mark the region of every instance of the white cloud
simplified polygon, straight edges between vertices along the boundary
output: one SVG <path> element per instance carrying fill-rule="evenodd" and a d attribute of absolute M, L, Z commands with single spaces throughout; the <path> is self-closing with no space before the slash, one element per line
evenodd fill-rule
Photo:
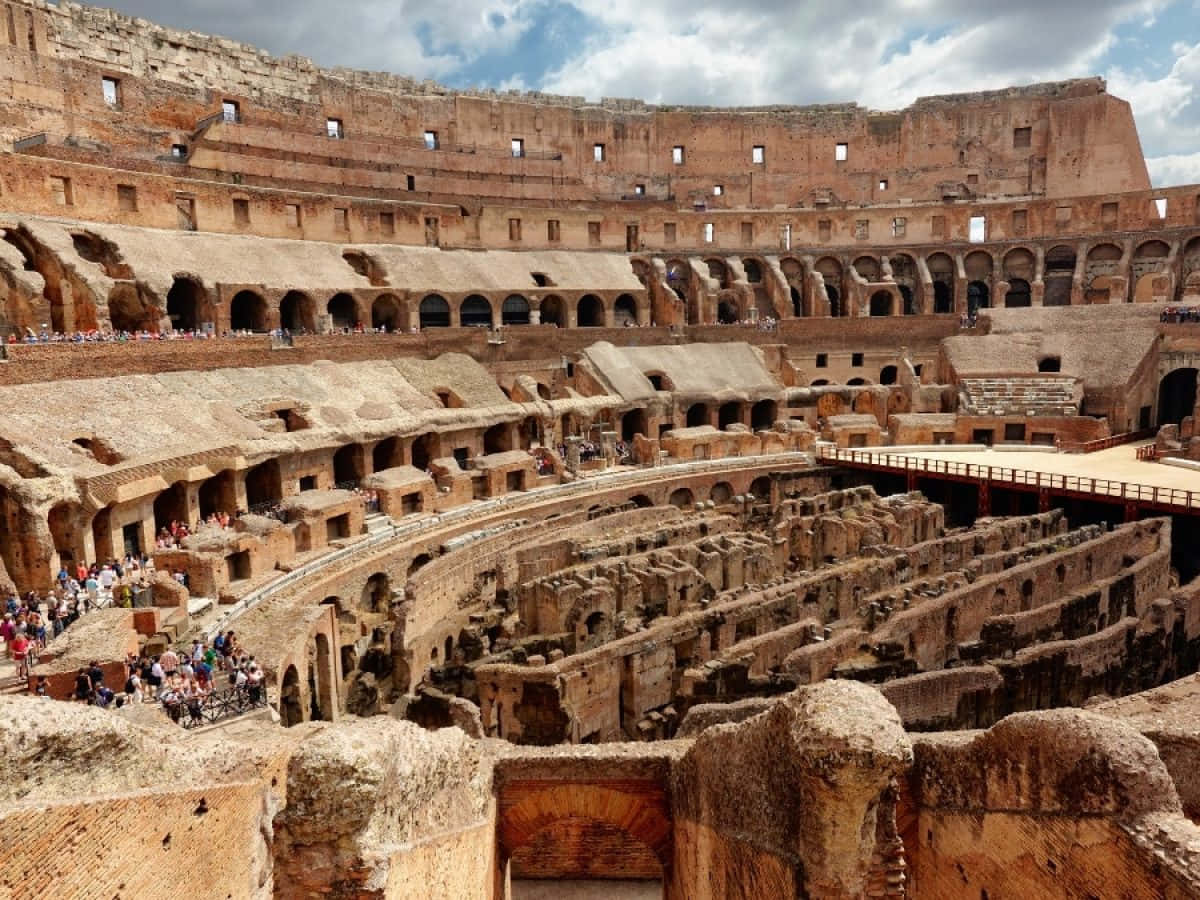
<path fill-rule="evenodd" d="M 1191 184 L 1200 184 L 1200 151 L 1189 154 L 1177 154 L 1158 157 L 1147 157 L 1147 163 L 1153 184 L 1158 187 Z"/>

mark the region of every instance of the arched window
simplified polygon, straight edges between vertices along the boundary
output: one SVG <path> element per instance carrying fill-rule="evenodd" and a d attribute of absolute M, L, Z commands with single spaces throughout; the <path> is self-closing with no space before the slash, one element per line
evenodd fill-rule
<path fill-rule="evenodd" d="M 616 299 L 614 306 L 614 324 L 618 327 L 637 324 L 637 305 L 633 295 L 623 294 Z"/>
<path fill-rule="evenodd" d="M 460 307 L 460 322 L 462 326 L 481 327 L 491 327 L 493 323 L 492 309 L 491 305 L 486 298 L 480 295 L 472 295 L 464 299 Z"/>
<path fill-rule="evenodd" d="M 595 295 L 588 294 L 579 299 L 577 310 L 577 326 L 582 327 L 602 327 L 604 323 L 604 310 L 602 301 Z"/>
<path fill-rule="evenodd" d="M 340 330 L 354 327 L 358 323 L 358 318 L 354 299 L 349 293 L 337 293 L 327 303 L 327 312 L 331 318 L 333 327 Z"/>
<path fill-rule="evenodd" d="M 384 294 L 377 297 L 372 303 L 371 314 L 372 328 L 376 329 L 383 328 L 390 332 L 397 332 L 403 330 L 402 309 L 399 299 L 390 294 Z"/>
<path fill-rule="evenodd" d="M 514 294 L 506 298 L 502 305 L 502 325 L 527 325 L 530 321 L 530 305 L 524 296 Z"/>
<path fill-rule="evenodd" d="M 448 327 L 450 323 L 450 308 L 448 302 L 441 296 L 434 294 L 425 297 L 421 302 L 419 308 L 419 324 L 421 329 L 436 327 Z"/>
<path fill-rule="evenodd" d="M 285 295 L 280 304 L 280 323 L 282 328 L 295 333 L 316 331 L 316 325 L 312 300 L 305 294 L 299 291 L 290 291 Z"/>
<path fill-rule="evenodd" d="M 167 296 L 167 314 L 173 330 L 190 331 L 199 328 L 201 317 L 201 310 L 204 294 L 203 289 L 191 278 L 176 278 Z"/>
<path fill-rule="evenodd" d="M 246 290 L 240 292 L 233 297 L 230 308 L 230 326 L 232 330 L 241 331 L 263 332 L 267 331 L 267 305 L 265 299 L 252 291 Z"/>

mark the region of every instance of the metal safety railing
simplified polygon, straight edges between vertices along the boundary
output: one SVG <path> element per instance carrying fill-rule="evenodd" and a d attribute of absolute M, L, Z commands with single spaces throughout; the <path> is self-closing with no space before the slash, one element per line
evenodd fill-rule
<path fill-rule="evenodd" d="M 818 461 L 905 473 L 922 473 L 974 480 L 1000 486 L 1010 485 L 1133 502 L 1147 503 L 1189 511 L 1200 510 L 1200 489 L 1193 491 L 1116 480 L 945 460 L 861 450 L 820 447 L 817 451 Z"/>
<path fill-rule="evenodd" d="M 162 698 L 161 705 L 170 719 L 186 729 L 196 728 L 238 716 L 254 710 L 267 708 L 269 704 L 266 688 L 261 685 L 252 686 L 248 685 L 213 692 L 203 697 L 184 697 L 170 693 Z"/>

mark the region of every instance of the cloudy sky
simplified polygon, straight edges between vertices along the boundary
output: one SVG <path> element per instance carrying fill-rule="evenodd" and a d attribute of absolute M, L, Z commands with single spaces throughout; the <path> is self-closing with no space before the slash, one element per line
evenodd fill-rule
<path fill-rule="evenodd" d="M 454 87 L 516 88 L 586 96 L 637 97 L 651 102 L 744 105 L 856 101 L 879 110 L 902 107 L 921 95 L 975 90 L 1094 74 L 1107 77 L 1109 91 L 1132 102 L 1152 176 L 1157 184 L 1200 183 L 1200 0 L 863 0 L 837 3 L 784 0 L 313 0 L 95 0 L 126 13 L 252 43 L 277 54 L 300 53 L 326 66 L 341 65 L 432 78 Z"/>

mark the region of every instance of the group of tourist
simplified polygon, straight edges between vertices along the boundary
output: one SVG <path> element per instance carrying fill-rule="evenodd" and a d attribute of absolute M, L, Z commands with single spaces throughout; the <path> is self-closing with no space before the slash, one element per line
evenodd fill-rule
<path fill-rule="evenodd" d="M 370 489 L 365 489 L 357 486 L 352 489 L 354 494 L 363 501 L 365 512 L 369 514 L 379 512 L 379 497 L 378 492 Z"/>
<path fill-rule="evenodd" d="M 1200 307 L 1178 307 L 1170 306 L 1163 309 L 1160 315 L 1160 321 L 1164 323 L 1193 323 L 1200 322 Z"/>

